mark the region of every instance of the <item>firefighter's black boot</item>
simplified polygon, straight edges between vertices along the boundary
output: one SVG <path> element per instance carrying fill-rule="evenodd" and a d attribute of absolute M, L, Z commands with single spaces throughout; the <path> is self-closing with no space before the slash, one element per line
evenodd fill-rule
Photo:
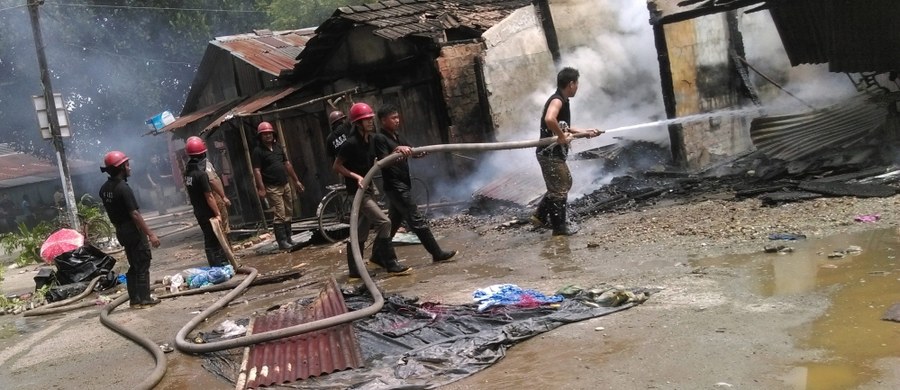
<path fill-rule="evenodd" d="M 406 274 L 411 268 L 399 263 L 390 238 L 387 238 L 376 238 L 373 247 L 373 254 L 372 258 L 375 263 L 383 267 L 391 274 Z"/>
<path fill-rule="evenodd" d="M 292 247 L 297 245 L 299 243 L 294 242 L 292 238 L 293 232 L 291 223 L 287 222 L 281 225 L 283 230 L 285 234 L 285 241 L 292 246 Z"/>
<path fill-rule="evenodd" d="M 534 214 L 530 217 L 530 221 L 532 225 L 536 228 L 543 228 L 548 226 L 549 220 L 549 205 L 550 201 L 544 196 L 540 201 Z"/>
<path fill-rule="evenodd" d="M 579 230 L 578 227 L 568 222 L 566 204 L 565 200 L 554 200 L 551 204 L 552 206 L 550 212 L 550 218 L 553 230 L 552 236 L 567 236 L 574 235 Z"/>
<path fill-rule="evenodd" d="M 135 290 L 135 294 L 139 297 L 138 305 L 132 304 L 133 308 L 140 309 L 155 305 L 161 302 L 158 298 L 152 297 L 150 287 L 150 279 L 149 274 L 138 276 L 137 284 L 134 286 Z"/>
<path fill-rule="evenodd" d="M 140 304 L 140 297 L 137 291 L 137 287 L 139 283 L 134 275 L 128 274 L 126 272 L 126 286 L 127 292 L 129 296 L 129 300 L 130 306 L 136 306 Z"/>
<path fill-rule="evenodd" d="M 205 253 L 208 263 L 210 267 L 220 267 L 225 265 L 225 259 L 224 250 L 217 248 L 206 248 Z"/>
<path fill-rule="evenodd" d="M 413 231 L 419 239 L 423 246 L 432 256 L 432 260 L 435 262 L 447 261 L 454 257 L 458 253 L 455 250 L 447 251 L 442 250 L 433 235 L 433 234 L 429 228 L 424 228 L 422 229 L 415 229 Z"/>
<path fill-rule="evenodd" d="M 273 227 L 273 232 L 275 236 L 278 247 L 283 250 L 288 250 L 292 249 L 292 245 L 287 242 L 285 238 L 285 232 L 281 224 L 275 224 Z"/>

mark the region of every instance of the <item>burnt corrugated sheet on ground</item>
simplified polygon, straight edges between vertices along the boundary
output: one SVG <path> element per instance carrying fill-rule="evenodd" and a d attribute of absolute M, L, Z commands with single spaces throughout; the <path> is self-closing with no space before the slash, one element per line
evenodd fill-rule
<path fill-rule="evenodd" d="M 770 157 L 789 161 L 799 159 L 830 147 L 851 145 L 886 122 L 887 112 L 885 106 L 876 99 L 861 95 L 848 101 L 837 104 L 830 107 L 799 114 L 755 118 L 751 123 L 751 139 L 758 150 Z"/>
<path fill-rule="evenodd" d="M 238 388 L 254 388 L 286 383 L 347 369 L 363 367 L 363 361 L 359 342 L 352 323 L 346 323 L 317 331 L 247 347 L 238 381 Z M 258 334 L 331 317 L 348 312 L 343 296 L 335 280 L 331 278 L 315 300 L 307 306 L 301 306 L 291 303 L 279 309 L 252 319 L 248 334 Z"/>

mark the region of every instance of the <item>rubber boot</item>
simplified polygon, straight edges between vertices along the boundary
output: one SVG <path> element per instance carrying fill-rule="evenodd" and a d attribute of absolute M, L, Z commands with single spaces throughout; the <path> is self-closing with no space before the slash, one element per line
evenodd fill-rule
<path fill-rule="evenodd" d="M 536 228 L 542 228 L 547 227 L 549 220 L 549 211 L 550 207 L 549 205 L 550 201 L 546 197 L 542 197 L 540 201 L 534 214 L 530 217 L 530 221 L 532 225 Z"/>
<path fill-rule="evenodd" d="M 411 268 L 399 263 L 390 238 L 387 238 L 376 238 L 373 247 L 373 262 L 382 267 L 392 274 L 402 274 L 407 273 Z"/>
<path fill-rule="evenodd" d="M 137 291 L 136 287 L 138 283 L 135 277 L 130 275 L 126 275 L 126 289 L 129 296 L 129 303 L 132 307 L 136 306 L 140 304 L 140 297 Z M 131 278 L 128 277 L 131 276 Z"/>
<path fill-rule="evenodd" d="M 292 227 L 291 223 L 284 223 L 281 225 L 285 235 L 285 241 L 292 246 L 292 247 L 297 245 L 297 243 L 293 241 L 292 237 L 293 233 Z"/>
<path fill-rule="evenodd" d="M 442 250 L 433 235 L 433 234 L 429 228 L 412 230 L 417 236 L 425 249 L 432 255 L 432 260 L 435 262 L 447 261 L 454 257 L 457 253 L 457 251 L 446 251 Z"/>
<path fill-rule="evenodd" d="M 554 200 L 552 203 L 552 208 L 550 212 L 550 218 L 553 230 L 552 236 L 568 236 L 576 234 L 578 230 L 577 227 L 568 223 L 567 214 L 566 201 Z"/>
<path fill-rule="evenodd" d="M 292 245 L 287 242 L 285 238 L 285 232 L 281 224 L 275 224 L 273 227 L 273 232 L 275 235 L 277 244 L 279 248 L 283 250 L 288 250 L 292 249 Z"/>
<path fill-rule="evenodd" d="M 216 248 L 209 249 L 205 249 L 205 253 L 208 263 L 209 267 L 220 267 L 225 265 L 225 259 L 224 250 Z"/>
<path fill-rule="evenodd" d="M 138 284 L 134 287 L 136 291 L 135 292 L 139 298 L 139 303 L 133 307 L 135 308 L 140 309 L 155 305 L 161 302 L 158 298 L 152 297 L 150 289 L 150 281 L 149 274 L 145 275 L 142 275 L 137 278 Z"/>

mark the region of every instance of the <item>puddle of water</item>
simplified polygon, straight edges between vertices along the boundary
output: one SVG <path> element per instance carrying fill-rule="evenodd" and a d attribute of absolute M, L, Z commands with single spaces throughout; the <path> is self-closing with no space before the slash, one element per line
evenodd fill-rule
<path fill-rule="evenodd" d="M 710 259 L 694 261 L 698 265 L 748 267 L 756 272 L 758 277 L 757 292 L 764 296 L 783 296 L 827 291 L 831 304 L 825 313 L 806 327 L 798 338 L 798 347 L 825 352 L 822 361 L 801 364 L 792 369 L 786 377 L 787 385 L 794 389 L 840 389 L 853 388 L 877 378 L 881 375 L 873 365 L 878 359 L 900 356 L 900 344 L 896 341 L 900 333 L 900 324 L 880 319 L 886 310 L 900 300 L 900 231 L 896 229 L 885 229 L 855 234 L 834 236 L 819 240 L 788 242 L 781 241 L 777 243 L 794 247 L 795 252 L 781 255 L 759 253 L 743 256 L 733 256 L 724 261 Z M 861 248 L 860 252 L 847 254 L 843 257 L 828 258 L 837 251 L 845 251 L 853 246 Z"/>

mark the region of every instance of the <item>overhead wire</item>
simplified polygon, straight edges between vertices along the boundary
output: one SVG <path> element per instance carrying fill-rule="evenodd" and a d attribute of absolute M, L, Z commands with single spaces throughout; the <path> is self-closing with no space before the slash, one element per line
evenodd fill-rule
<path fill-rule="evenodd" d="M 162 11 L 181 11 L 204 12 L 246 13 L 260 13 L 264 15 L 265 11 L 249 10 L 219 9 L 197 8 L 162 7 L 138 6 L 117 5 L 105 4 L 68 3 L 47 2 L 44 4 L 65 7 L 99 8 L 126 9 Z"/>

